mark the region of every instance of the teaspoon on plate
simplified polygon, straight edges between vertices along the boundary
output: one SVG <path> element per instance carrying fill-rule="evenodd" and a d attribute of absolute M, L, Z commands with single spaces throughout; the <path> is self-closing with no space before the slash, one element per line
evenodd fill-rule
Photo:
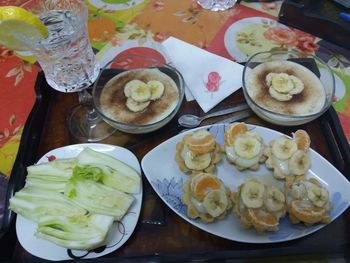
<path fill-rule="evenodd" d="M 245 102 L 244 104 L 240 104 L 236 106 L 222 110 L 214 112 L 210 114 L 199 117 L 199 116 L 188 114 L 183 115 L 179 117 L 178 122 L 181 126 L 188 128 L 194 128 L 200 125 L 200 123 L 204 120 L 208 118 L 215 117 L 232 113 L 243 110 L 249 109 L 249 107 Z"/>

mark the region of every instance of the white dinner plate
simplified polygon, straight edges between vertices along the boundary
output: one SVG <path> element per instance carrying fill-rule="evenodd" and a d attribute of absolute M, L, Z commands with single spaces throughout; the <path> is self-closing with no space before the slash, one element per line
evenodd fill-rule
<path fill-rule="evenodd" d="M 38 225 L 34 222 L 26 219 L 20 215 L 17 215 L 16 230 L 18 239 L 23 248 L 31 254 L 38 257 L 49 260 L 64 260 L 82 258 L 94 258 L 102 256 L 112 252 L 116 250 L 124 244 L 129 239 L 133 232 L 138 221 L 140 213 L 142 201 L 142 187 L 139 193 L 134 195 L 135 200 L 125 216 L 122 218 L 121 222 L 114 222 L 111 230 L 107 238 L 107 245 L 93 251 L 71 250 L 66 249 L 48 241 L 35 237 L 34 234 Z M 76 157 L 86 146 L 96 151 L 105 153 L 127 164 L 136 170 L 141 175 L 140 165 L 135 155 L 125 148 L 104 144 L 90 143 L 88 144 L 79 144 L 62 147 L 53 150 L 44 155 L 38 162 L 39 163 L 47 162 L 49 156 L 54 156 L 58 159 Z"/>
<path fill-rule="evenodd" d="M 243 52 L 238 48 L 236 44 L 237 34 L 240 32 L 244 32 L 244 29 L 252 25 L 261 25 L 263 20 L 268 26 L 276 26 L 282 28 L 288 28 L 288 27 L 273 20 L 268 18 L 262 17 L 247 17 L 249 18 L 244 18 L 235 22 L 226 29 L 224 36 L 224 44 L 227 51 L 236 61 L 242 62 L 247 60 L 252 54 L 247 54 Z M 253 53 L 264 51 L 270 48 L 263 45 L 262 44 L 261 49 L 257 50 Z"/>
<path fill-rule="evenodd" d="M 311 227 L 307 227 L 301 224 L 291 224 L 288 219 L 287 216 L 280 220 L 279 231 L 271 233 L 258 234 L 254 229 L 246 229 L 241 227 L 239 219 L 231 212 L 226 219 L 207 224 L 203 223 L 198 219 L 195 220 L 188 217 L 186 212 L 188 208 L 181 201 L 183 190 L 182 186 L 188 175 L 184 174 L 179 168 L 175 160 L 176 144 L 182 139 L 185 134 L 191 133 L 195 130 L 190 130 L 174 137 L 164 142 L 146 154 L 141 162 L 142 169 L 145 175 L 154 189 L 163 201 L 175 212 L 190 223 L 205 231 L 223 238 L 240 242 L 255 243 L 271 243 L 291 240 L 303 237 L 312 233 L 326 226 L 323 224 L 317 224 Z M 311 149 L 310 154 L 312 165 L 306 175 L 307 178 L 314 177 L 318 179 L 329 191 L 333 207 L 330 214 L 332 221 L 342 214 L 349 205 L 350 199 L 350 183 L 340 172 L 318 153 Z M 240 172 L 231 164 L 230 164 L 223 155 L 222 161 L 217 165 L 216 172 L 222 181 L 233 191 L 237 191 L 238 186 L 243 183 L 249 178 L 263 176 L 272 176 L 270 171 L 263 165 L 256 171 L 246 171 Z M 249 129 L 255 129 L 263 138 L 266 145 L 271 140 L 280 136 L 281 133 L 264 127 L 249 125 Z M 223 144 L 224 136 L 225 124 L 216 124 L 195 129 L 205 129 L 212 133 L 216 138 L 219 144 Z"/>

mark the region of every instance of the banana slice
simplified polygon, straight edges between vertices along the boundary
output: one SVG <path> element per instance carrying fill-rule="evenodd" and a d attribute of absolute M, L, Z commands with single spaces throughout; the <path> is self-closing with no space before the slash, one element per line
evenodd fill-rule
<path fill-rule="evenodd" d="M 297 183 L 293 183 L 290 190 L 290 195 L 295 199 L 301 200 L 305 198 L 307 194 L 307 190 L 305 185 L 304 184 L 300 182 L 295 182 Z"/>
<path fill-rule="evenodd" d="M 264 200 L 264 204 L 266 208 L 269 212 L 275 212 L 280 211 L 284 208 L 285 204 L 285 197 L 282 191 L 276 187 L 272 186 L 269 186 L 265 192 Z"/>
<path fill-rule="evenodd" d="M 308 170 L 311 166 L 311 162 L 310 158 L 308 154 L 301 150 L 296 150 L 298 151 L 295 151 L 288 162 L 289 168 L 292 174 L 297 175 L 304 175 Z"/>
<path fill-rule="evenodd" d="M 211 157 L 210 153 L 200 154 L 197 155 L 191 152 L 192 151 L 187 151 L 187 152 L 184 159 L 186 167 L 192 170 L 203 170 L 209 166 L 211 162 Z"/>
<path fill-rule="evenodd" d="M 291 80 L 289 75 L 285 73 L 274 73 L 276 74 L 272 76 L 271 83 L 271 87 L 275 90 L 280 93 L 287 93 L 293 89 L 294 87 L 292 80 Z"/>
<path fill-rule="evenodd" d="M 147 84 L 143 83 L 144 84 L 137 85 L 133 85 L 130 89 L 130 96 L 134 101 L 139 102 L 146 102 L 150 100 L 151 96 L 151 92 L 149 87 Z"/>
<path fill-rule="evenodd" d="M 160 98 L 163 94 L 165 89 L 163 83 L 159 81 L 155 80 L 150 80 L 152 81 L 147 82 L 147 84 L 151 92 L 151 95 L 150 99 L 152 100 L 156 100 Z"/>
<path fill-rule="evenodd" d="M 147 108 L 150 103 L 150 101 L 142 102 L 138 102 L 132 99 L 133 98 L 128 98 L 126 104 L 127 108 L 131 111 L 135 112 L 139 112 L 142 111 Z"/>
<path fill-rule="evenodd" d="M 203 205 L 207 212 L 209 214 L 213 217 L 217 217 L 221 215 L 226 209 L 228 205 L 228 199 L 226 193 L 222 190 L 211 190 L 205 197 L 203 201 Z"/>
<path fill-rule="evenodd" d="M 287 93 L 278 92 L 278 91 L 271 87 L 269 89 L 269 94 L 275 99 L 279 101 L 287 101 L 291 100 L 293 96 L 291 94 Z"/>
<path fill-rule="evenodd" d="M 142 81 L 138 80 L 132 80 L 130 81 L 129 82 L 125 84 L 124 89 L 124 94 L 127 98 L 131 97 L 131 90 L 133 87 L 137 87 L 141 85 L 143 85 L 147 84 Z"/>
<path fill-rule="evenodd" d="M 278 159 L 282 160 L 286 160 L 290 158 L 297 150 L 297 144 L 292 140 L 286 137 L 282 136 L 274 141 L 272 145 L 272 152 Z"/>
<path fill-rule="evenodd" d="M 314 205 L 318 207 L 322 207 L 327 203 L 329 199 L 329 195 L 327 190 L 321 187 L 317 186 L 313 186 L 309 188 L 307 192 L 308 197 Z"/>
<path fill-rule="evenodd" d="M 262 206 L 264 198 L 263 200 L 265 190 L 265 186 L 261 183 L 252 179 L 244 184 L 241 190 L 241 198 L 244 205 L 249 208 L 258 208 Z"/>
<path fill-rule="evenodd" d="M 256 138 L 251 136 L 242 135 L 237 138 L 237 139 L 234 144 L 234 148 L 237 154 L 238 155 L 243 158 L 247 159 L 251 159 L 255 157 L 260 153 L 261 149 L 262 146 L 260 141 Z"/>
<path fill-rule="evenodd" d="M 292 90 L 289 91 L 289 94 L 295 95 L 301 93 L 303 91 L 304 87 L 304 85 L 302 81 L 298 78 L 294 76 L 289 76 L 291 81 L 292 81 L 293 85 L 294 86 Z"/>

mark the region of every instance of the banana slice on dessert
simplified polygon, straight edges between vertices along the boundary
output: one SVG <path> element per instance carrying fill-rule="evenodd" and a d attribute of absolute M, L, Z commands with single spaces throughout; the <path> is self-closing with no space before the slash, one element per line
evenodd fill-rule
<path fill-rule="evenodd" d="M 187 181 L 183 184 L 184 194 L 181 200 L 187 207 L 187 215 L 191 218 L 199 218 L 206 223 L 212 222 L 218 219 L 223 219 L 231 208 L 232 207 L 232 203 L 230 198 L 231 192 L 217 176 L 211 173 L 200 173 L 198 174 L 192 174 Z"/>
<path fill-rule="evenodd" d="M 159 81 L 155 80 L 150 80 L 152 81 L 147 82 L 147 84 L 150 90 L 151 94 L 150 100 L 156 100 L 160 98 L 163 94 L 165 89 L 163 83 Z"/>
<path fill-rule="evenodd" d="M 268 79 L 271 78 L 271 87 L 278 92 L 282 93 L 286 93 L 292 90 L 294 87 L 293 83 L 288 74 L 284 73 L 269 73 L 266 78 Z"/>
<path fill-rule="evenodd" d="M 303 177 L 299 177 L 285 186 L 286 190 L 285 189 L 287 203 L 287 207 L 289 215 L 291 222 L 295 224 L 301 222 L 305 223 L 307 225 L 312 225 L 316 223 L 329 223 L 331 220 L 330 216 L 330 212 L 332 208 L 332 204 L 330 200 L 329 193 L 326 188 L 321 185 L 319 181 L 314 178 L 306 179 Z"/>
<path fill-rule="evenodd" d="M 127 99 L 126 104 L 127 108 L 131 111 L 136 112 L 140 112 L 144 110 L 149 106 L 150 102 L 151 101 L 142 102 L 138 102 L 133 99 L 131 97 Z"/>
<path fill-rule="evenodd" d="M 303 130 L 297 130 L 293 135 L 292 139 L 286 136 L 282 136 L 278 138 L 271 141 L 265 151 L 264 154 L 267 159 L 265 163 L 267 168 L 272 170 L 275 177 L 279 179 L 284 179 L 289 176 L 298 176 L 306 174 L 308 170 L 311 166 L 311 160 L 308 152 L 310 145 L 310 138 L 307 132 Z"/>
<path fill-rule="evenodd" d="M 192 170 L 203 170 L 209 166 L 211 162 L 211 157 L 210 153 L 198 154 L 194 154 L 193 152 L 189 151 L 187 151 L 185 155 L 185 159 L 184 160 L 187 167 Z"/>
<path fill-rule="evenodd" d="M 130 81 L 125 84 L 124 89 L 124 94 L 127 99 L 126 101 L 126 105 L 129 110 L 135 112 L 139 112 L 145 110 L 149 105 L 153 101 L 160 99 L 164 94 L 165 88 L 162 82 L 155 80 L 148 81 L 147 84 L 140 80 L 135 79 Z"/>
<path fill-rule="evenodd" d="M 289 94 L 295 95 L 298 94 L 302 92 L 304 88 L 304 85 L 302 81 L 298 78 L 294 76 L 290 76 L 290 80 L 292 81 L 293 85 L 294 86 L 292 90 L 289 91 Z"/>
<path fill-rule="evenodd" d="M 258 208 L 262 206 L 263 204 L 263 197 L 265 192 L 265 188 L 263 184 L 257 181 L 255 181 L 251 180 L 251 181 L 246 182 L 243 186 L 241 190 L 241 199 L 244 205 L 249 208 Z"/>
<path fill-rule="evenodd" d="M 269 212 L 275 212 L 280 211 L 284 208 L 285 204 L 285 197 L 283 192 L 278 188 L 274 186 L 268 186 L 265 192 L 264 200 L 264 204 L 266 208 Z"/>
<path fill-rule="evenodd" d="M 293 98 L 292 94 L 287 93 L 283 93 L 279 92 L 275 89 L 273 88 L 269 88 L 269 91 L 268 89 L 270 96 L 279 101 L 288 101 L 292 99 Z"/>
<path fill-rule="evenodd" d="M 304 88 L 304 85 L 302 81 L 298 78 L 296 76 L 290 75 L 286 73 L 276 73 L 272 72 L 268 74 L 267 73 L 265 80 L 270 96 L 279 101 L 288 101 L 292 99 L 294 95 L 296 95 L 302 92 Z"/>
<path fill-rule="evenodd" d="M 272 145 L 272 153 L 278 158 L 282 160 L 286 160 L 290 158 L 297 150 L 297 144 L 291 139 L 283 136 L 275 140 L 273 144 Z"/>
<path fill-rule="evenodd" d="M 217 163 L 221 160 L 221 147 L 217 143 L 215 137 L 209 132 L 205 130 L 198 130 L 193 133 L 185 135 L 181 141 L 177 143 L 175 159 L 179 166 L 182 172 L 213 172 Z"/>
<path fill-rule="evenodd" d="M 307 153 L 301 150 L 297 150 L 291 157 L 288 162 L 289 166 L 290 172 L 295 175 L 304 175 L 308 170 L 311 166 L 311 161 Z"/>
<path fill-rule="evenodd" d="M 239 217 L 242 225 L 249 228 L 254 227 L 258 232 L 273 231 L 277 231 L 278 229 L 280 218 L 284 216 L 286 212 L 286 205 L 284 193 L 277 187 L 263 183 L 257 179 L 251 179 L 238 187 L 238 192 L 232 193 L 231 197 L 233 204 L 233 213 Z"/>
<path fill-rule="evenodd" d="M 144 84 L 136 85 L 132 86 L 130 89 L 130 96 L 134 101 L 139 102 L 146 102 L 150 100 L 151 98 L 151 92 L 147 84 L 143 83 Z"/>
<path fill-rule="evenodd" d="M 124 94 L 127 98 L 131 97 L 131 89 L 134 87 L 136 87 L 147 84 L 142 81 L 138 80 L 132 80 L 128 82 L 127 82 L 124 87 Z"/>
<path fill-rule="evenodd" d="M 236 153 L 243 158 L 250 159 L 251 159 L 257 156 L 261 151 L 262 146 L 260 141 L 256 138 L 245 134 L 241 136 L 235 141 L 234 146 Z"/>
<path fill-rule="evenodd" d="M 207 212 L 213 217 L 217 217 L 224 213 L 228 205 L 228 198 L 224 190 L 211 190 L 205 197 L 203 201 L 203 205 Z"/>
<path fill-rule="evenodd" d="M 322 207 L 327 203 L 329 199 L 329 195 L 327 190 L 318 186 L 315 185 L 315 186 L 310 187 L 307 192 L 307 195 L 308 197 L 314 205 L 318 207 Z"/>
<path fill-rule="evenodd" d="M 262 137 L 255 131 L 249 131 L 247 125 L 244 123 L 233 123 L 225 130 L 224 139 L 224 143 L 226 156 L 229 161 L 234 164 L 239 170 L 248 169 L 255 170 L 259 167 L 259 163 L 264 161 L 263 155 L 265 146 L 263 143 Z"/>

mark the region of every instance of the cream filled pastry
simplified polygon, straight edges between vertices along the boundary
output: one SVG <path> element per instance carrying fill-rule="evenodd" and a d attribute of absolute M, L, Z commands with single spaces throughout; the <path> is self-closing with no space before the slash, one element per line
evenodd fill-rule
<path fill-rule="evenodd" d="M 224 139 L 224 143 L 226 156 L 228 160 L 232 163 L 240 170 L 249 169 L 254 170 L 258 169 L 260 163 L 264 162 L 266 159 L 263 154 L 265 147 L 262 137 L 258 133 L 254 131 L 249 131 L 247 125 L 244 123 L 233 123 L 225 130 Z"/>
<path fill-rule="evenodd" d="M 323 187 L 317 179 L 313 178 L 305 180 L 304 177 L 299 177 L 294 180 L 290 180 L 286 182 L 285 187 L 285 193 L 287 206 L 287 210 L 289 214 L 290 221 L 294 224 L 301 222 L 305 223 L 308 226 L 312 225 L 316 223 L 322 223 L 326 224 L 331 221 L 329 213 L 332 207 L 332 206 L 327 189 Z"/>
<path fill-rule="evenodd" d="M 264 184 L 256 179 L 252 179 L 239 186 L 238 191 L 232 193 L 231 198 L 233 202 L 233 211 L 240 219 L 242 226 L 249 228 L 254 227 L 258 232 L 273 231 L 277 231 L 278 229 L 280 218 L 284 216 L 286 212 L 285 196 L 281 189 L 275 186 Z"/>
<path fill-rule="evenodd" d="M 297 130 L 293 135 L 293 139 L 286 136 L 282 136 L 270 142 L 264 153 L 267 158 L 265 163 L 267 168 L 273 170 L 273 174 L 275 178 L 280 179 L 284 179 L 290 176 L 298 176 L 306 174 L 306 173 L 311 166 L 311 160 L 309 154 L 310 142 L 310 138 L 306 131 L 302 130 Z"/>
<path fill-rule="evenodd" d="M 222 219 L 227 216 L 227 212 L 232 208 L 232 203 L 230 199 L 231 192 L 217 176 L 213 174 L 209 173 L 201 173 L 197 174 L 192 174 L 184 184 L 183 186 L 184 194 L 182 198 L 182 202 L 187 206 L 187 215 L 192 219 L 199 218 L 206 223 L 210 223 L 218 219 Z"/>
<path fill-rule="evenodd" d="M 176 148 L 176 152 L 175 159 L 179 166 L 181 170 L 186 173 L 188 172 L 192 172 L 196 173 L 201 172 L 214 172 L 216 164 L 221 160 L 220 150 L 220 145 L 216 141 L 215 137 L 209 132 L 205 130 L 199 130 L 193 133 L 185 135 L 181 141 L 177 144 Z"/>

